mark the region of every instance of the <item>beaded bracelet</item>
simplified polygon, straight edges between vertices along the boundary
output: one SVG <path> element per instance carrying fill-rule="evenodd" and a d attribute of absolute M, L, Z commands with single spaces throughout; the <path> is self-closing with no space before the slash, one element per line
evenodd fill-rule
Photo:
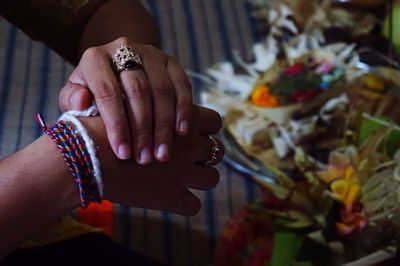
<path fill-rule="evenodd" d="M 90 202 L 97 202 L 101 203 L 102 195 L 99 190 L 94 173 L 93 165 L 90 157 L 87 152 L 85 144 L 82 140 L 81 137 L 68 121 L 59 121 L 50 127 L 46 125 L 41 115 L 37 114 L 36 119 L 42 128 L 44 133 L 50 137 L 57 145 L 58 149 L 72 174 L 73 175 L 78 186 L 81 202 L 81 207 L 86 208 Z"/>

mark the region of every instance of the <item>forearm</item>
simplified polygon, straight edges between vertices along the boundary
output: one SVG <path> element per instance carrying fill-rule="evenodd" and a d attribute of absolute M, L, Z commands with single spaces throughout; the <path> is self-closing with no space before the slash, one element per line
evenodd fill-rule
<path fill-rule="evenodd" d="M 46 136 L 43 136 L 22 150 L 14 154 L 0 163 L 0 258 L 37 233 L 44 229 L 50 224 L 80 205 L 79 193 L 74 180 L 61 156 L 58 152 L 55 144 Z"/>
<path fill-rule="evenodd" d="M 70 1 L 48 0 L 16 0 L 10 1 L 0 0 L 0 14 L 12 23 L 20 28 L 32 38 L 45 43 L 51 48 L 61 55 L 65 59 L 74 64 L 77 64 L 81 55 L 85 49 L 106 43 L 123 36 L 127 37 L 136 42 L 150 44 L 157 46 L 159 45 L 159 34 L 154 21 L 139 0 L 76 0 Z"/>
<path fill-rule="evenodd" d="M 77 53 L 80 39 L 84 29 L 90 18 L 99 7 L 108 0 L 73 0 L 69 1 L 49 0 L 14 0 L 12 1 L 0 0 L 0 12 L 2 16 L 28 34 L 32 39 L 43 42 L 63 57 L 70 62 L 75 64 L 78 62 Z"/>
<path fill-rule="evenodd" d="M 102 5 L 91 17 L 86 26 L 79 45 L 79 57 L 87 48 L 110 42 L 120 37 L 127 37 L 130 41 L 143 44 L 150 44 L 159 47 L 160 45 L 160 34 L 154 20 L 140 2 L 139 0 L 111 0 Z"/>

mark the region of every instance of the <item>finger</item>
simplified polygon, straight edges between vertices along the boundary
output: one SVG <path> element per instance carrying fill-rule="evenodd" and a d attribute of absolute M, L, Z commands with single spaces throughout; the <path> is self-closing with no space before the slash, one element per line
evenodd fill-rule
<path fill-rule="evenodd" d="M 69 82 L 60 90 L 59 96 L 59 106 L 62 112 L 73 110 L 83 110 L 90 107 L 92 103 L 92 96 L 89 90 L 85 87 L 78 84 L 73 84 Z"/>
<path fill-rule="evenodd" d="M 104 122 L 106 128 L 108 139 L 113 150 L 117 157 L 121 159 L 129 159 L 131 156 L 131 143 L 129 131 L 129 126 L 122 97 L 119 83 L 111 66 L 111 60 L 108 54 L 99 50 L 98 48 L 89 48 L 84 54 L 81 61 L 85 62 L 82 66 L 80 75 L 87 84 L 93 95 L 100 114 Z"/>
<path fill-rule="evenodd" d="M 201 203 L 199 199 L 192 193 L 188 190 L 184 190 L 177 196 L 176 200 L 172 202 L 170 207 L 168 208 L 173 212 L 181 215 L 188 216 L 193 216 L 197 214 L 200 211 L 201 207 Z"/>
<path fill-rule="evenodd" d="M 175 126 L 175 93 L 172 82 L 164 65 L 158 61 L 148 57 L 145 62 L 145 71 L 148 77 L 152 93 L 154 104 L 153 102 L 154 132 L 154 154 L 157 160 L 164 162 L 168 160 L 170 155 L 170 149 L 172 145 L 172 139 Z"/>
<path fill-rule="evenodd" d="M 219 180 L 219 172 L 215 168 L 208 166 L 203 166 L 199 165 L 195 167 L 195 174 L 191 176 L 187 176 L 185 180 L 185 182 L 187 186 L 187 188 L 191 188 L 201 190 L 208 190 L 213 188 L 218 184 Z"/>
<path fill-rule="evenodd" d="M 153 138 L 152 131 L 152 115 L 151 94 L 146 75 L 141 69 L 130 71 L 121 71 L 120 78 L 124 93 L 128 112 L 129 124 L 130 124 L 134 150 L 136 161 L 140 164 L 147 164 L 151 162 L 152 158 L 152 144 Z"/>
<path fill-rule="evenodd" d="M 220 115 L 215 111 L 208 108 L 203 107 L 199 106 L 194 106 L 193 109 L 193 121 L 196 121 L 196 124 L 195 129 L 200 131 L 201 134 L 205 135 L 209 135 L 216 134 L 221 128 L 222 124 L 222 120 Z"/>
<path fill-rule="evenodd" d="M 169 59 L 167 63 L 167 69 L 175 90 L 176 96 L 176 108 L 175 129 L 178 134 L 183 135 L 187 135 L 189 127 L 189 123 L 191 119 L 192 105 L 193 101 L 192 96 L 192 87 L 190 82 L 186 74 L 182 68 L 173 59 Z"/>

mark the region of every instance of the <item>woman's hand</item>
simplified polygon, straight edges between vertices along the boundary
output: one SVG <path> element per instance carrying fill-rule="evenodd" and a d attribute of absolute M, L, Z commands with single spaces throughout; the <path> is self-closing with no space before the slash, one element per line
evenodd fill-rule
<path fill-rule="evenodd" d="M 192 194 L 189 189 L 207 190 L 212 188 L 217 184 L 219 175 L 216 169 L 204 163 L 209 159 L 213 143 L 208 137 L 208 135 L 217 133 L 221 126 L 221 118 L 217 113 L 209 109 L 195 106 L 193 110 L 193 116 L 192 125 L 187 136 L 177 136 L 171 148 L 172 158 L 166 163 L 154 162 L 145 166 L 140 166 L 133 160 L 122 161 L 113 156 L 108 142 L 104 133 L 103 125 L 100 118 L 90 118 L 83 120 L 86 126 L 98 147 L 98 153 L 102 168 L 102 173 L 104 180 L 104 191 L 106 199 L 131 206 L 171 211 L 183 215 L 193 215 L 197 213 L 201 206 L 199 199 Z"/>
<path fill-rule="evenodd" d="M 158 161 L 167 161 L 171 154 L 172 140 L 175 132 L 181 135 L 187 134 L 191 117 L 192 96 L 191 85 L 184 71 L 171 56 L 150 45 L 135 44 L 127 38 L 120 38 L 104 45 L 90 48 L 85 51 L 78 65 L 69 78 L 68 82 L 60 93 L 59 102 L 60 106 L 63 111 L 74 109 L 83 109 L 90 105 L 91 97 L 83 88 L 88 88 L 95 101 L 106 128 L 108 139 L 115 154 L 121 159 L 127 159 L 131 157 L 133 149 L 135 160 L 141 164 L 149 164 L 154 156 Z M 129 45 L 143 58 L 143 68 L 132 70 L 125 70 L 117 74 L 112 62 L 116 49 L 125 45 Z"/>

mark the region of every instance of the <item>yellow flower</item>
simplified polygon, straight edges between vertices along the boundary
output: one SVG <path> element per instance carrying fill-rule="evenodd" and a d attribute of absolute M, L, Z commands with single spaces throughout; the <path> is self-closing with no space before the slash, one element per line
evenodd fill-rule
<path fill-rule="evenodd" d="M 344 204 L 347 207 L 351 207 L 356 200 L 358 199 L 360 190 L 360 185 L 358 181 L 353 179 L 353 180 L 340 179 L 340 180 L 333 181 L 331 185 L 330 186 L 333 198 Z"/>
<path fill-rule="evenodd" d="M 317 176 L 321 179 L 320 180 L 326 184 L 329 184 L 334 181 L 340 179 L 348 180 L 352 179 L 355 175 L 355 172 L 353 167 L 349 164 L 344 165 L 336 164 L 332 164 L 328 165 L 327 169 L 323 171 L 317 172 Z"/>
<path fill-rule="evenodd" d="M 332 198 L 340 203 L 339 207 L 341 211 L 341 218 L 336 224 L 336 229 L 340 235 L 346 235 L 356 231 L 360 231 L 366 224 L 366 218 L 361 212 L 361 206 L 358 205 L 361 191 L 361 184 L 357 174 L 353 166 L 352 162 L 357 162 L 357 158 L 351 150 L 344 150 L 348 153 L 336 152 L 332 153 L 330 157 L 329 164 L 324 171 L 317 172 L 317 175 L 320 180 L 329 187 L 329 191 L 327 192 Z"/>
<path fill-rule="evenodd" d="M 383 92 L 385 88 L 385 83 L 383 79 L 376 75 L 372 74 L 367 74 L 364 76 L 364 80 L 366 85 L 368 89 L 379 92 Z"/>
<path fill-rule="evenodd" d="M 321 171 L 316 174 L 321 180 L 323 182 L 328 185 L 330 189 L 328 194 L 334 199 L 342 203 L 347 212 L 351 213 L 353 204 L 359 197 L 360 190 L 361 186 L 353 167 L 349 164 L 343 165 L 334 164 L 330 164 L 325 171 Z"/>

